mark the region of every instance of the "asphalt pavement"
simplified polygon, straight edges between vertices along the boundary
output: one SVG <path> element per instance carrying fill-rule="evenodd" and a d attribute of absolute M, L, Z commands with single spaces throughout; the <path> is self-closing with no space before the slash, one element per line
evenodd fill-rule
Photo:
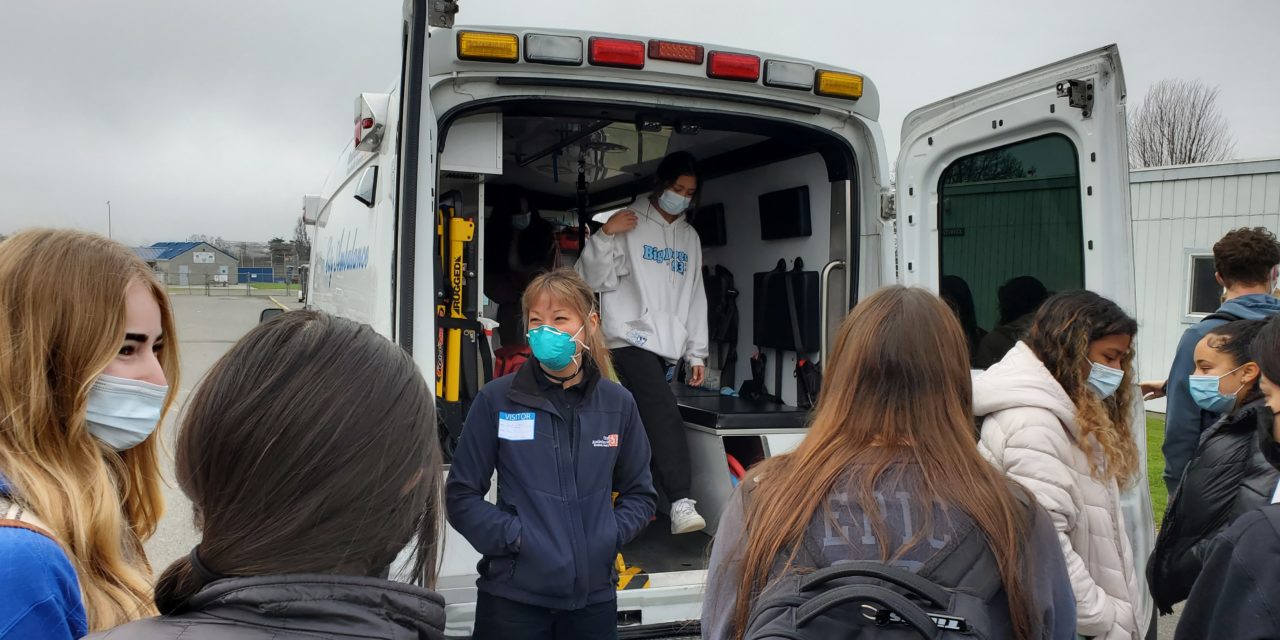
<path fill-rule="evenodd" d="M 289 296 L 237 296 L 171 295 L 175 315 L 181 371 L 176 405 L 162 425 L 163 469 L 166 480 L 165 494 L 166 510 L 153 537 L 146 545 L 147 553 L 157 576 L 173 561 L 186 555 L 200 538 L 193 524 L 191 505 L 178 487 L 173 471 L 173 447 L 181 414 L 192 391 L 218 359 L 241 337 L 256 325 L 262 309 L 276 306 L 276 301 L 292 308 L 297 308 L 296 298 Z"/>

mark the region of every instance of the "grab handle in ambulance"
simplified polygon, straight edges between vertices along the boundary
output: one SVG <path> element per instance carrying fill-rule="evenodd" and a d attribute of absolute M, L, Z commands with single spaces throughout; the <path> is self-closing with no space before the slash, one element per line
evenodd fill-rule
<path fill-rule="evenodd" d="M 825 367 L 828 348 L 829 281 L 832 271 L 845 268 L 846 264 L 844 260 L 833 260 L 825 265 L 820 274 L 820 288 L 821 292 L 820 303 L 820 353 L 821 361 Z"/>

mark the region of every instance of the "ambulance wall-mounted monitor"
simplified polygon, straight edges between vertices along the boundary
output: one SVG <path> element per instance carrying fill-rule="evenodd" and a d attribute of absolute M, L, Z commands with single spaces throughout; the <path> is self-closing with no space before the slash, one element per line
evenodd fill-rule
<path fill-rule="evenodd" d="M 799 237 L 807 237 L 812 235 L 812 229 L 808 185 L 761 194 L 758 198 L 761 232 L 761 239 L 766 240 L 774 240 Z"/>

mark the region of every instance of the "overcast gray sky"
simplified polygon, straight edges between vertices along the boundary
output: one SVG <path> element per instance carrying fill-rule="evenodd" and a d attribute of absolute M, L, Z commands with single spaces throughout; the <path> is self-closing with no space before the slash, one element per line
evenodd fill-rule
<path fill-rule="evenodd" d="M 35 225 L 69 226 L 107 232 L 107 200 L 112 202 L 115 238 L 135 244 L 184 239 L 195 232 L 251 241 L 291 235 L 304 193 L 316 192 L 351 131 L 353 100 L 360 91 L 386 91 L 398 77 L 400 0 L 113 0 L 109 2 L 0 0 L 4 17 L 0 32 L 0 142 L 0 234 Z M 899 122 L 911 109 L 976 86 L 1108 43 L 1120 44 L 1132 109 L 1152 83 L 1164 77 L 1199 78 L 1221 88 L 1223 110 L 1236 135 L 1238 157 L 1280 156 L 1280 128 L 1275 122 L 1280 86 L 1271 76 L 1280 60 L 1280 2 L 1269 0 L 1058 1 L 1010 0 L 866 3 L 848 0 L 461 0 L 459 23 L 532 25 L 627 33 L 715 43 L 829 62 L 865 72 L 880 88 L 884 135 L 891 154 L 897 154 Z"/>

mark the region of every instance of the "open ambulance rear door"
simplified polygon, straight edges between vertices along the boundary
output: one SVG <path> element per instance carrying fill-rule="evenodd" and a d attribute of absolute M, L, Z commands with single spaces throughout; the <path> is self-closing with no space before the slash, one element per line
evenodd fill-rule
<path fill-rule="evenodd" d="M 905 119 L 897 165 L 896 222 L 899 282 L 945 291 L 964 285 L 972 293 L 976 325 L 989 332 L 1001 321 L 997 296 L 1001 286 L 1015 278 L 1036 278 L 1049 293 L 1086 288 L 1114 300 L 1132 315 L 1137 311 L 1129 202 L 1128 161 L 1124 79 L 1118 49 L 1112 45 L 1030 71 L 917 109 Z M 1145 586 L 1144 564 L 1154 543 L 1153 517 L 1145 474 L 1124 497 L 1122 506 L 1135 557 L 1135 570 Z M 1149 618 L 1151 603 L 1149 596 L 1138 611 L 1144 624 Z M 1145 436 L 1136 439 L 1145 461 Z M 1136 417 L 1135 432 L 1142 433 L 1143 417 Z"/>

